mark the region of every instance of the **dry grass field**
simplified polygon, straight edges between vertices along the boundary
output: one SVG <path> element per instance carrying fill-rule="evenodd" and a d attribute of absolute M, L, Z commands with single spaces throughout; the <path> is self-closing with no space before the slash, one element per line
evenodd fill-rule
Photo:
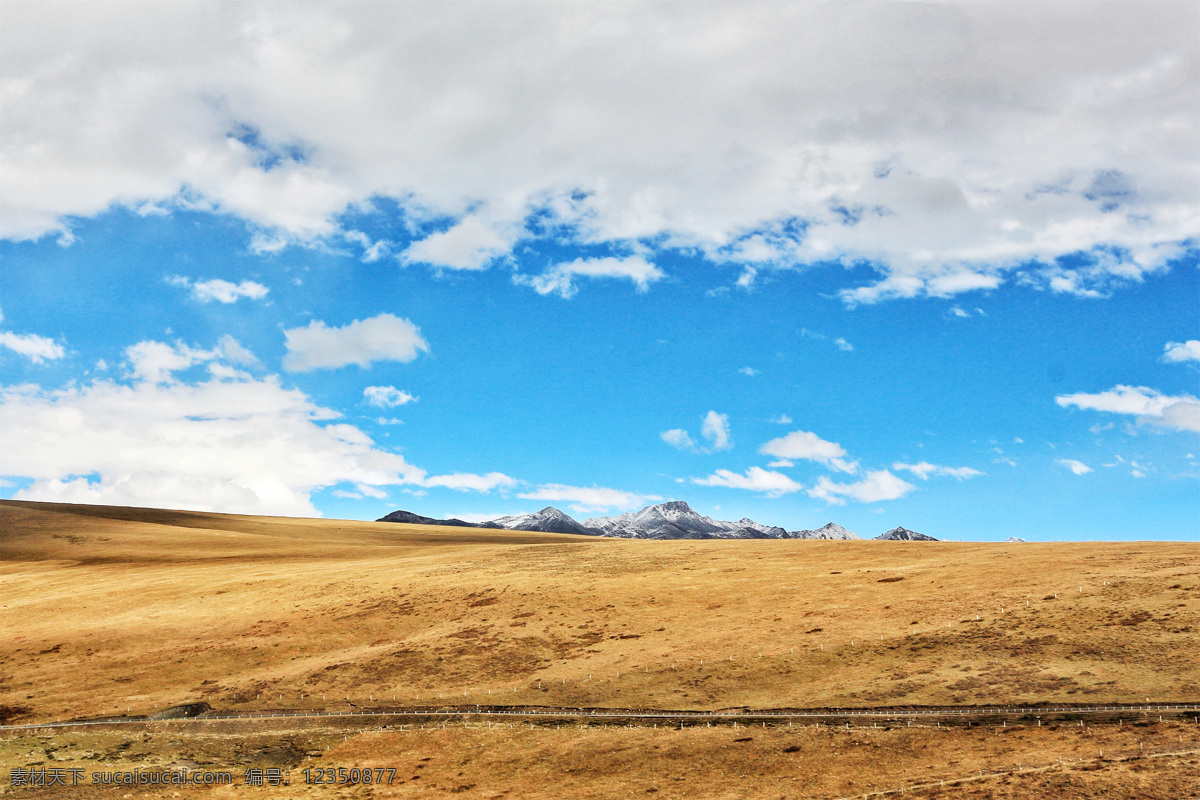
<path fill-rule="evenodd" d="M 625 541 L 547 534 L 0 501 L 0 709 L 9 724 L 139 713 L 199 700 L 223 710 L 460 704 L 690 709 L 851 707 L 897 705 L 1198 701 L 1200 694 L 1200 553 L 1192 543 L 989 544 L 810 541 Z M 1170 721 L 1147 725 L 981 729 L 698 728 L 503 728 L 472 725 L 423 730 L 339 731 L 327 727 L 232 730 L 233 723 L 160 723 L 143 731 L 104 729 L 10 734 L 0 742 L 3 792 L 31 791 L 7 786 L 8 769 L 37 762 L 103 764 L 209 763 L 213 769 L 276 760 L 292 770 L 293 785 L 285 792 L 247 787 L 183 789 L 183 797 L 265 796 L 668 797 L 834 797 L 977 773 L 1108 752 L 1200 747 L 1199 726 Z M 950 797 L 1200 797 L 1200 763 L 1194 755 L 1085 763 L 921 792 Z M 392 787 L 299 787 L 296 771 L 311 765 L 377 764 L 403 767 Z M 97 797 L 161 796 L 157 792 L 103 788 Z"/>

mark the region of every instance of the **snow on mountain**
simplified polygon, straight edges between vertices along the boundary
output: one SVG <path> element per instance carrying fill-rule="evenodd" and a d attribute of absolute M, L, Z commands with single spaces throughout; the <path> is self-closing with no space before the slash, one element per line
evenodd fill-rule
<path fill-rule="evenodd" d="M 787 533 L 788 538 L 801 539 L 844 540 L 861 540 L 860 536 L 832 522 L 830 522 L 816 530 L 800 530 Z"/>
<path fill-rule="evenodd" d="M 661 504 L 646 507 L 639 511 L 608 517 L 600 517 L 586 520 L 583 524 L 611 537 L 646 539 L 770 538 L 786 538 L 786 531 L 782 528 L 764 525 L 747 518 L 734 522 L 717 520 L 697 514 L 685 501 L 669 501 Z"/>
<path fill-rule="evenodd" d="M 744 517 L 733 524 L 738 526 L 737 530 L 752 530 L 758 532 L 761 536 L 744 537 L 740 536 L 735 538 L 789 538 L 785 529 L 778 526 L 765 525 Z"/>
<path fill-rule="evenodd" d="M 513 530 L 519 530 L 564 533 L 587 535 L 598 535 L 598 531 L 584 526 L 566 514 L 553 507 L 547 507 L 533 514 L 502 517 L 482 524 L 487 527 L 498 527 Z"/>
<path fill-rule="evenodd" d="M 938 541 L 936 538 L 900 527 L 897 527 L 874 538 L 878 540 L 909 541 Z"/>

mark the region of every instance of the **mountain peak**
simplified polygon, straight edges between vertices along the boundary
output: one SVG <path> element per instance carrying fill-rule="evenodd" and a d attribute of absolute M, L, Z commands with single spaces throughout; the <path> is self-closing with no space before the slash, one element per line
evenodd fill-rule
<path fill-rule="evenodd" d="M 686 501 L 674 500 L 647 507 L 643 511 L 657 510 L 663 512 L 684 513 L 693 514 L 695 513 L 690 507 Z"/>
<path fill-rule="evenodd" d="M 906 541 L 938 541 L 936 538 L 903 528 L 901 525 L 876 537 L 877 540 Z"/>
<path fill-rule="evenodd" d="M 595 535 L 599 532 L 581 524 L 563 512 L 553 507 L 548 506 L 535 513 L 530 514 L 502 517 L 483 524 L 488 527 L 497 527 L 512 530 L 520 530 L 591 535 Z"/>
<path fill-rule="evenodd" d="M 554 507 L 547 506 L 531 516 L 539 518 L 554 519 L 570 519 L 569 515 L 568 515 Z"/>
<path fill-rule="evenodd" d="M 801 539 L 851 540 L 857 540 L 862 538 L 832 521 L 816 530 L 804 530 L 794 531 L 787 534 L 788 538 Z"/>

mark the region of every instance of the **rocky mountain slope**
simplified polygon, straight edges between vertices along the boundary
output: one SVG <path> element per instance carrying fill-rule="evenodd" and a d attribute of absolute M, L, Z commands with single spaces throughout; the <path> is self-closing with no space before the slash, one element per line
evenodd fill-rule
<path fill-rule="evenodd" d="M 397 510 L 377 520 L 381 522 L 392 522 L 412 524 L 435 525 L 462 527 L 478 527 L 474 524 L 457 519 L 439 519 L 426 517 L 402 510 Z"/>

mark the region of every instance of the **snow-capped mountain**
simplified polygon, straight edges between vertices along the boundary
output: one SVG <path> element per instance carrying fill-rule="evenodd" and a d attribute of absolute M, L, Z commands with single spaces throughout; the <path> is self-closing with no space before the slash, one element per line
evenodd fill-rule
<path fill-rule="evenodd" d="M 936 538 L 900 527 L 897 527 L 874 538 L 878 540 L 919 541 L 938 541 Z"/>
<path fill-rule="evenodd" d="M 830 522 L 816 530 L 800 530 L 787 533 L 787 538 L 802 539 L 845 540 L 861 540 L 860 536 L 832 522 Z"/>
<path fill-rule="evenodd" d="M 782 528 L 764 525 L 747 518 L 734 522 L 716 520 L 697 514 L 685 501 L 671 501 L 647 507 L 639 511 L 610 517 L 600 517 L 586 520 L 583 524 L 607 536 L 621 538 L 654 539 L 762 538 L 786 538 L 786 531 Z"/>
<path fill-rule="evenodd" d="M 547 507 L 533 514 L 502 517 L 485 523 L 481 523 L 480 527 L 495 527 L 514 530 L 566 533 L 586 535 L 598 535 L 599 531 L 584 526 L 566 514 L 552 507 Z"/>

